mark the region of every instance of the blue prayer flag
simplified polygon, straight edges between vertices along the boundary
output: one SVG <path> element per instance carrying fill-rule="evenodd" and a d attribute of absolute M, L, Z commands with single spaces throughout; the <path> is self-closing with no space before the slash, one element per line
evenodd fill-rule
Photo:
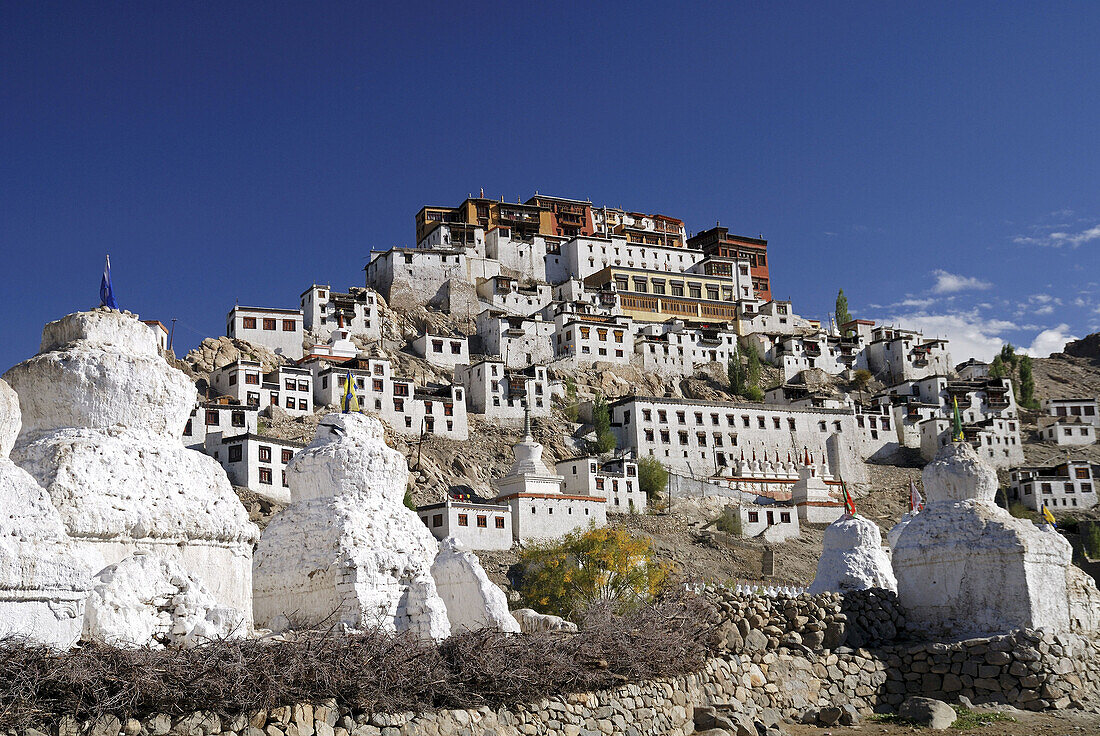
<path fill-rule="evenodd" d="M 101 282 L 100 293 L 101 306 L 105 306 L 114 309 L 119 308 L 115 298 L 111 279 L 109 254 L 106 259 L 106 262 Z"/>

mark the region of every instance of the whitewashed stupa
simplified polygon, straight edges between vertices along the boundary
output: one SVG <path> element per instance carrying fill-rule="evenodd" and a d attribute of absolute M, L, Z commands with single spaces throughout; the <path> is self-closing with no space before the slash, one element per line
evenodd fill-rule
<path fill-rule="evenodd" d="M 18 399 L 15 392 L 0 379 L 0 637 L 12 636 L 60 649 L 71 647 L 80 636 L 85 598 L 94 571 L 80 558 L 45 490 L 26 472 L 9 460 L 9 453 L 19 433 L 21 421 Z"/>
<path fill-rule="evenodd" d="M 998 482 L 995 471 L 981 460 L 968 442 L 953 442 L 940 449 L 933 461 L 924 468 L 922 476 L 927 500 L 923 510 L 912 518 L 897 537 L 893 550 L 893 567 L 898 580 L 899 599 L 906 611 L 908 627 L 932 636 L 963 636 L 992 634 L 1024 627 L 1068 630 L 1070 622 L 1066 580 L 1071 558 L 1071 544 L 1054 530 L 1037 528 L 1030 520 L 1015 518 L 994 503 Z"/>
<path fill-rule="evenodd" d="M 490 581 L 475 554 L 464 547 L 460 541 L 452 537 L 446 537 L 440 544 L 440 550 L 431 568 L 431 573 L 436 583 L 438 592 L 445 604 L 452 632 L 490 628 L 508 632 L 518 633 L 521 629 L 518 621 L 509 611 L 506 595 L 503 590 Z"/>
<path fill-rule="evenodd" d="M 322 418 L 312 444 L 295 455 L 287 470 L 292 503 L 275 517 L 261 536 L 254 558 L 254 609 L 258 625 L 277 631 L 329 622 L 341 623 L 354 630 L 376 627 L 395 632 L 411 631 L 425 639 L 441 640 L 451 632 L 446 607 L 439 595 L 431 571 L 439 545 L 426 526 L 403 503 L 408 477 L 405 457 L 384 443 L 382 423 L 362 414 L 331 414 Z"/>
<path fill-rule="evenodd" d="M 11 457 L 46 490 L 81 558 L 94 574 L 142 549 L 174 561 L 203 584 L 219 603 L 239 610 L 251 622 L 251 552 L 258 533 L 216 460 L 182 446 L 182 432 L 196 400 L 196 389 L 182 372 L 168 365 L 158 351 L 155 333 L 134 315 L 106 308 L 71 314 L 44 327 L 40 353 L 8 371 L 4 376 L 18 394 L 23 423 Z"/>
<path fill-rule="evenodd" d="M 883 547 L 881 533 L 878 526 L 872 521 L 858 515 L 845 515 L 827 527 L 824 534 L 823 551 L 819 561 L 815 578 L 809 589 L 810 594 L 826 592 L 849 592 L 875 588 L 897 591 L 897 585 L 890 564 L 890 559 Z"/>

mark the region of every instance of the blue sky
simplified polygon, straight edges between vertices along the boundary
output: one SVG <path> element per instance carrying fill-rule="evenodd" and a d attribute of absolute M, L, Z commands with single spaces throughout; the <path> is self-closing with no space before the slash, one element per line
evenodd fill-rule
<path fill-rule="evenodd" d="M 415 212 L 424 204 L 451 204 L 478 190 L 513 201 L 538 191 L 682 217 L 696 232 L 720 221 L 738 233 L 768 237 L 773 291 L 809 317 L 826 317 L 841 286 L 856 316 L 889 320 L 952 338 L 954 358 L 987 357 L 1006 339 L 1045 354 L 1069 338 L 1100 329 L 1100 44 L 1100 3 L 629 3 L 585 4 L 151 3 L 37 2 L 0 5 L 0 241 L 5 279 L 0 326 L 0 370 L 35 353 L 43 322 L 96 304 L 103 255 L 110 252 L 120 304 L 146 318 L 177 319 L 177 350 L 224 331 L 224 315 L 234 303 L 292 307 L 309 283 L 359 284 L 370 249 L 412 244 Z"/>

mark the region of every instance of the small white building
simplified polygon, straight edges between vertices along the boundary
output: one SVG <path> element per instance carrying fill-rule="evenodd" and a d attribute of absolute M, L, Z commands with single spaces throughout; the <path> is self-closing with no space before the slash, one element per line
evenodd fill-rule
<path fill-rule="evenodd" d="M 506 276 L 498 276 L 493 278 L 482 280 L 477 286 L 476 291 L 481 301 L 488 304 L 493 309 L 524 316 L 530 316 L 544 309 L 552 300 L 552 287 L 546 284 L 538 283 L 522 284 L 518 279 Z"/>
<path fill-rule="evenodd" d="M 467 411 L 490 416 L 496 421 L 512 423 L 522 421 L 525 409 L 529 409 L 532 416 L 550 417 L 551 397 L 547 371 L 544 366 L 530 366 L 520 369 L 510 369 L 500 360 L 482 360 L 471 365 L 455 365 L 455 382 L 466 389 Z"/>
<path fill-rule="evenodd" d="M 965 438 L 974 448 L 980 457 L 995 469 L 1004 469 L 1018 465 L 1024 461 L 1024 455 L 1019 436 L 1019 420 L 990 417 L 981 421 L 964 424 L 963 429 Z M 920 421 L 921 453 L 926 462 L 934 458 L 941 448 L 950 443 L 953 430 L 952 419 L 938 417 Z"/>
<path fill-rule="evenodd" d="M 960 380 L 969 381 L 976 381 L 985 379 L 989 377 L 989 364 L 971 357 L 966 362 L 956 365 L 955 370 Z"/>
<path fill-rule="evenodd" d="M 303 354 L 303 321 L 302 310 L 244 307 L 237 305 L 227 315 L 226 335 L 231 338 L 239 339 L 267 347 L 277 354 L 291 360 L 299 360 Z"/>
<path fill-rule="evenodd" d="M 777 502 L 768 504 L 742 503 L 737 508 L 741 524 L 741 536 L 745 538 L 754 538 L 759 537 L 768 542 L 779 543 L 799 536 L 799 515 L 789 503 Z"/>
<path fill-rule="evenodd" d="M 633 322 L 631 318 L 622 316 L 606 318 L 573 312 L 561 312 L 554 320 L 553 344 L 555 360 L 565 361 L 575 367 L 583 367 L 598 363 L 629 365 L 634 358 L 634 345 Z"/>
<path fill-rule="evenodd" d="M 513 539 L 520 542 L 557 538 L 576 529 L 606 525 L 606 513 L 607 501 L 606 497 L 563 492 L 565 480 L 561 475 L 551 472 L 542 459 L 543 446 L 533 440 L 528 416 L 522 440 L 513 446 L 514 462 L 508 475 L 492 482 L 498 494 L 493 503 L 509 505 L 512 513 Z"/>
<path fill-rule="evenodd" d="M 1039 435 L 1042 440 L 1055 443 L 1062 446 L 1083 446 L 1095 443 L 1097 427 L 1085 421 L 1083 417 L 1077 416 L 1044 416 L 1039 418 Z"/>
<path fill-rule="evenodd" d="M 334 292 L 329 285 L 313 284 L 300 295 L 304 329 L 322 339 L 326 338 L 336 329 L 346 329 L 349 333 L 369 339 L 378 340 L 381 334 L 381 323 L 377 301 L 377 293 L 372 289 L 361 287 L 350 287 L 347 292 Z"/>
<path fill-rule="evenodd" d="M 237 403 L 200 402 L 192 412 L 184 428 L 183 439 L 185 447 L 204 452 L 207 433 L 220 433 L 226 437 L 240 434 L 257 433 L 258 421 L 258 407 Z"/>
<path fill-rule="evenodd" d="M 1096 505 L 1097 482 L 1100 478 L 1100 466 L 1086 461 L 1068 461 L 1052 466 L 1024 466 L 1013 468 L 1010 472 L 1010 496 L 1013 501 L 1021 502 L 1030 509 L 1038 511 L 1044 505 L 1055 511 L 1071 508 L 1090 508 Z"/>
<path fill-rule="evenodd" d="M 239 359 L 210 373 L 210 386 L 220 395 L 262 411 L 271 406 L 278 406 L 292 416 L 303 416 L 313 413 L 313 388 L 311 371 L 301 367 L 282 365 L 265 374 L 261 374 L 261 364 L 256 361 Z"/>
<path fill-rule="evenodd" d="M 748 335 L 759 333 L 774 336 L 792 335 L 815 330 L 819 328 L 819 324 L 795 314 L 790 301 L 774 300 L 755 305 L 754 309 L 746 312 L 741 324 L 742 333 Z"/>
<path fill-rule="evenodd" d="M 535 364 L 544 365 L 550 362 L 554 356 L 552 341 L 556 323 L 543 320 L 541 316 L 529 317 L 510 315 L 502 311 L 486 309 L 477 316 L 476 329 L 480 344 L 480 351 L 483 355 L 501 358 L 509 368 L 521 368 Z"/>
<path fill-rule="evenodd" d="M 952 369 L 947 339 L 926 339 L 920 332 L 883 326 L 871 330 L 871 339 L 866 348 L 868 368 L 877 379 L 889 385 L 934 375 L 947 375 Z"/>
<path fill-rule="evenodd" d="M 617 459 L 602 463 L 596 457 L 584 456 L 559 461 L 556 465 L 556 472 L 564 478 L 564 492 L 568 494 L 605 497 L 607 501 L 607 513 L 615 514 L 646 513 L 647 499 L 639 485 L 637 464 L 631 460 Z"/>
<path fill-rule="evenodd" d="M 208 433 L 205 442 L 205 452 L 221 464 L 233 485 L 245 487 L 262 497 L 281 504 L 288 504 L 290 500 L 289 486 L 286 475 L 286 468 L 296 452 L 306 446 L 302 443 L 249 433 L 225 436 L 220 433 Z"/>
<path fill-rule="evenodd" d="M 535 281 L 546 281 L 545 263 L 548 249 L 548 240 L 540 235 L 523 236 L 508 226 L 499 226 L 491 229 L 485 234 L 485 257 L 498 262 L 501 266 Z"/>
<path fill-rule="evenodd" d="M 449 336 L 426 333 L 412 341 L 412 347 L 415 353 L 433 365 L 446 368 L 454 369 L 457 364 L 469 364 L 469 349 L 467 337 L 461 335 Z"/>
<path fill-rule="evenodd" d="M 727 364 L 737 349 L 739 338 L 734 324 L 719 325 L 715 324 L 689 323 L 679 319 L 673 319 L 662 323 L 646 324 L 639 327 L 634 340 L 635 362 L 644 371 L 667 376 L 692 375 L 696 366 L 716 362 Z"/>
<path fill-rule="evenodd" d="M 1100 427 L 1100 411 L 1098 411 L 1098 400 L 1094 398 L 1052 398 L 1043 400 L 1042 409 L 1046 415 L 1058 417 L 1078 417 L 1085 422 Z"/>
<path fill-rule="evenodd" d="M 437 539 L 452 537 L 463 543 L 467 548 L 475 550 L 509 550 L 513 542 L 513 526 L 510 506 L 476 501 L 449 498 L 443 502 L 417 507 L 417 514 Z"/>
<path fill-rule="evenodd" d="M 485 256 L 485 229 L 479 226 L 460 222 L 439 223 L 416 244 L 418 249 L 450 250 L 463 249 L 475 255 Z"/>
<path fill-rule="evenodd" d="M 406 436 L 417 436 L 429 434 L 456 440 L 467 440 L 469 435 L 464 388 L 455 385 L 419 387 L 412 380 L 394 376 L 391 362 L 384 358 L 359 358 L 335 363 L 321 358 L 308 362 L 314 378 L 314 401 L 317 406 L 340 407 L 349 371 L 352 377 L 360 409 L 364 412 L 377 415 L 390 425 L 394 431 Z"/>
<path fill-rule="evenodd" d="M 151 328 L 156 335 L 157 344 L 158 350 L 162 353 L 166 352 L 168 348 L 169 333 L 164 324 L 157 320 L 142 320 L 142 322 Z"/>

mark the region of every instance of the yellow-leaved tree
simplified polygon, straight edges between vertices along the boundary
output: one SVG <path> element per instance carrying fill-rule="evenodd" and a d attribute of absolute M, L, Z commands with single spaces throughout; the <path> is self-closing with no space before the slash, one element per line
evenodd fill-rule
<path fill-rule="evenodd" d="M 592 604 L 604 601 L 621 610 L 651 600 L 668 572 L 655 561 L 650 542 L 633 537 L 623 530 L 607 528 L 591 528 L 572 532 L 558 540 L 531 546 L 521 553 L 521 580 L 518 588 L 525 605 L 540 612 L 569 618 Z"/>

